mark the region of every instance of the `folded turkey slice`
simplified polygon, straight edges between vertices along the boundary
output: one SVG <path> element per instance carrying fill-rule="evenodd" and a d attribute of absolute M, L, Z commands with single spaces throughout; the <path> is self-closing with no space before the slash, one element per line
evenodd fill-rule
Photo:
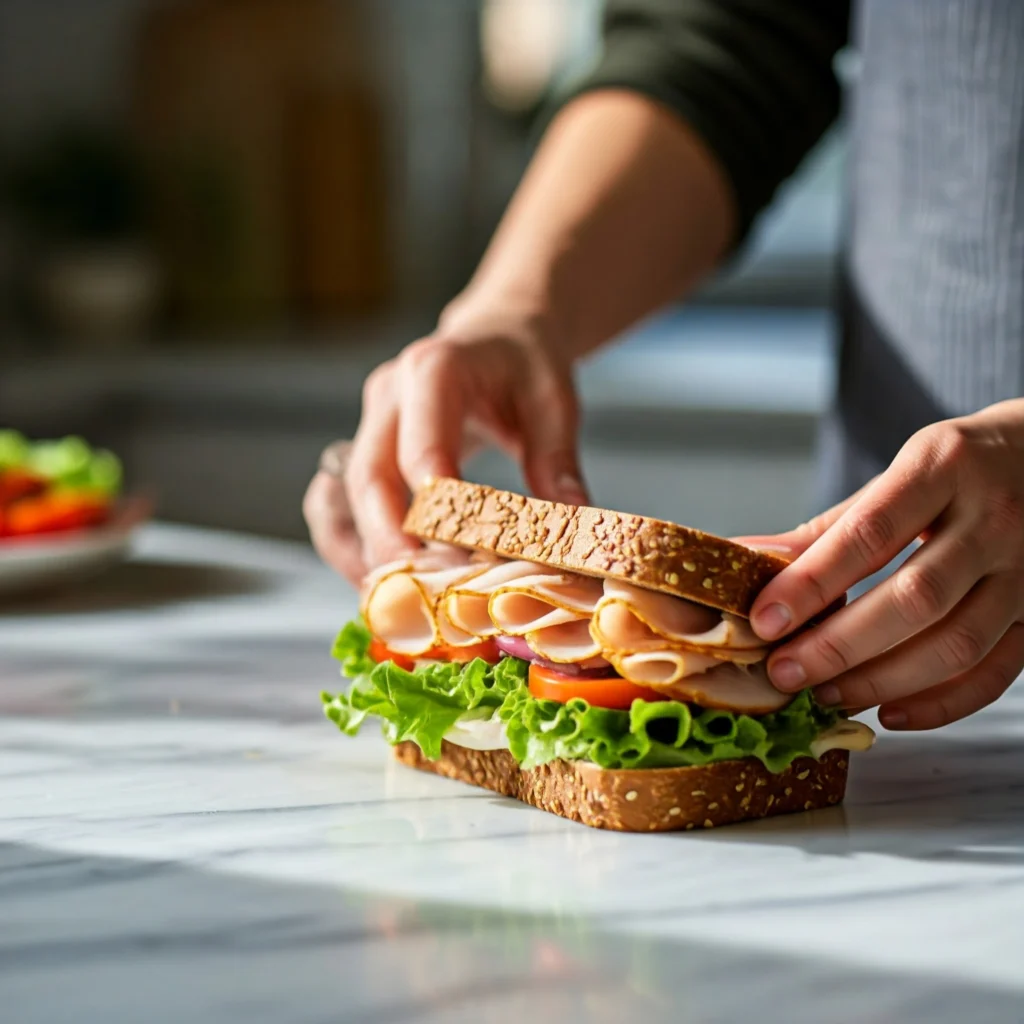
<path fill-rule="evenodd" d="M 648 591 L 618 581 L 608 580 L 592 621 L 591 632 L 605 656 L 622 677 L 656 691 L 671 699 L 748 714 L 766 714 L 784 707 L 792 698 L 777 691 L 768 680 L 764 661 L 769 650 L 744 620 L 677 598 Z"/>
<path fill-rule="evenodd" d="M 604 595 L 594 611 L 591 627 L 592 637 L 609 660 L 629 654 L 672 650 L 678 653 L 703 653 L 722 661 L 750 664 L 763 660 L 769 650 L 745 620 L 675 597 L 646 590 L 615 580 L 605 580 Z"/>
<path fill-rule="evenodd" d="M 457 549 L 426 549 L 373 571 L 364 584 L 363 614 L 370 631 L 396 653 L 417 657 L 440 645 L 467 646 L 494 635 L 522 636 L 537 656 L 556 663 L 577 663 L 603 655 L 621 676 L 675 699 L 751 713 L 766 713 L 784 706 L 789 698 L 777 692 L 768 680 L 762 663 L 768 650 L 744 620 L 671 596 L 652 592 L 615 580 L 599 580 L 522 561 L 483 560 Z"/>
<path fill-rule="evenodd" d="M 793 696 L 781 693 L 774 688 L 767 677 L 764 661 L 755 665 L 745 666 L 720 661 L 715 668 L 696 674 L 688 674 L 672 682 L 660 682 L 635 678 L 644 674 L 642 666 L 636 666 L 634 673 L 625 677 L 640 682 L 669 699 L 696 704 L 702 707 L 720 709 L 753 715 L 765 715 L 781 709 L 791 702 Z"/>
<path fill-rule="evenodd" d="M 603 593 L 602 581 L 572 573 L 565 573 L 522 560 L 497 565 L 483 573 L 452 586 L 441 601 L 441 614 L 453 627 L 481 638 L 498 635 L 522 637 L 537 655 L 551 661 L 566 663 L 585 661 L 601 653 L 590 633 L 591 617 Z"/>
<path fill-rule="evenodd" d="M 465 646 L 478 642 L 473 634 L 454 628 L 437 611 L 443 594 L 451 587 L 487 571 L 491 563 L 471 560 L 467 552 L 426 550 L 381 567 L 368 576 L 363 589 L 362 613 L 368 629 L 392 651 L 409 656 L 419 656 L 440 645 Z"/>
<path fill-rule="evenodd" d="M 600 648 L 593 639 L 590 632 L 590 617 L 570 622 L 546 627 L 542 629 L 526 633 L 523 638 L 538 657 L 549 662 L 564 664 L 578 664 L 590 667 L 603 664 Z"/>
<path fill-rule="evenodd" d="M 714 655 L 668 647 L 663 644 L 650 650 L 618 653 L 608 651 L 608 658 L 618 674 L 629 681 L 642 685 L 671 685 L 688 676 L 699 675 L 724 664 L 721 658 Z"/>
<path fill-rule="evenodd" d="M 534 582 L 557 578 L 560 574 L 556 571 L 524 561 L 498 562 L 481 574 L 450 587 L 443 597 L 440 606 L 441 611 L 453 627 L 481 638 L 497 635 L 501 629 L 490 619 L 489 606 L 491 595 L 505 587 L 529 586 Z"/>
<path fill-rule="evenodd" d="M 386 577 L 400 571 L 409 572 L 426 572 L 469 565 L 473 559 L 471 553 L 457 548 L 436 546 L 413 551 L 400 558 L 379 566 L 369 571 L 364 578 L 361 587 L 362 602 L 364 606 L 375 585 Z"/>

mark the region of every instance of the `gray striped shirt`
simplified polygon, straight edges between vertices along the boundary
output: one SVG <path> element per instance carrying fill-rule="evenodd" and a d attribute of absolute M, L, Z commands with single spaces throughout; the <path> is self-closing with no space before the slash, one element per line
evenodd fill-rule
<path fill-rule="evenodd" d="M 827 500 L 842 498 L 887 464 L 912 433 L 931 422 L 1024 394 L 1024 0 L 607 0 L 605 54 L 582 88 L 625 87 L 641 91 L 672 109 L 702 136 L 724 167 L 737 201 L 742 235 L 841 109 L 841 90 L 832 69 L 833 56 L 852 38 L 860 57 L 860 71 L 849 98 L 852 132 L 848 245 L 844 257 L 844 324 L 837 400 L 823 432 Z"/>
<path fill-rule="evenodd" d="M 863 0 L 854 25 L 863 66 L 853 95 L 850 268 L 861 300 L 927 392 L 950 414 L 960 414 L 1024 393 L 1024 0 Z"/>
<path fill-rule="evenodd" d="M 1024 0 L 862 0 L 854 25 L 861 63 L 852 94 L 852 156 L 847 284 L 838 399 L 821 432 L 822 507 L 843 499 L 884 468 L 912 433 L 931 422 L 974 411 L 996 402 L 1024 394 Z"/>

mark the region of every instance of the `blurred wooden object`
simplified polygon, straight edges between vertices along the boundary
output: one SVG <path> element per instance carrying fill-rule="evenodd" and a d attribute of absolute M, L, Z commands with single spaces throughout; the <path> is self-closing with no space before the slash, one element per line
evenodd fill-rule
<path fill-rule="evenodd" d="M 158 8 L 144 23 L 138 45 L 135 126 L 150 166 L 156 232 L 177 313 L 189 324 L 234 326 L 275 321 L 301 310 L 301 299 L 340 315 L 352 300 L 361 308 L 383 289 L 367 287 L 367 272 L 350 245 L 383 245 L 383 197 L 364 178 L 380 171 L 378 114 L 368 102 L 360 110 L 352 97 L 366 93 L 362 61 L 365 48 L 351 5 L 328 0 L 186 0 Z"/>
<path fill-rule="evenodd" d="M 371 96 L 357 86 L 303 97 L 296 106 L 290 149 L 292 155 L 291 200 L 294 229 L 294 284 L 303 312 L 318 319 L 374 310 L 386 300 L 390 281 L 385 210 L 386 190 L 380 124 Z"/>

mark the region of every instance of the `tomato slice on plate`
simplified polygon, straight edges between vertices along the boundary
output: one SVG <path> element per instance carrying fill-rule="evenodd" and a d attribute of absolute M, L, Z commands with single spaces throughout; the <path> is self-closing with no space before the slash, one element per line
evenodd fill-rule
<path fill-rule="evenodd" d="M 439 646 L 415 657 L 391 651 L 381 640 L 373 637 L 368 651 L 369 657 L 377 663 L 391 661 L 397 666 L 407 671 L 412 671 L 417 660 L 428 660 L 464 664 L 479 658 L 490 664 L 497 664 L 502 654 L 493 640 L 487 640 L 481 643 L 465 647 Z"/>
<path fill-rule="evenodd" d="M 528 687 L 531 695 L 539 699 L 565 703 L 574 698 L 582 698 L 593 706 L 627 711 L 634 700 L 658 701 L 666 699 L 654 690 L 643 687 L 617 676 L 602 678 L 572 677 L 545 666 L 532 663 L 529 670 Z"/>
<path fill-rule="evenodd" d="M 24 498 L 9 505 L 3 514 L 3 526 L 5 535 L 16 536 L 62 532 L 99 526 L 107 522 L 110 515 L 110 503 L 106 498 L 87 493 L 51 491 L 37 496 Z"/>
<path fill-rule="evenodd" d="M 18 469 L 0 470 L 0 507 L 4 506 L 23 499 L 38 496 L 48 489 L 48 482 L 42 476 Z"/>

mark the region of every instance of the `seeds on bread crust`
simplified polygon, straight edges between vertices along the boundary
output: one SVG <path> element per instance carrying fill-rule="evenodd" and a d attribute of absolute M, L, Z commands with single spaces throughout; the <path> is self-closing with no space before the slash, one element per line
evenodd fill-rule
<path fill-rule="evenodd" d="M 757 759 L 726 761 L 705 766 L 662 769 L 606 770 L 590 763 L 559 761 L 522 771 L 507 750 L 475 751 L 444 742 L 440 761 L 428 761 L 416 745 L 407 741 L 394 747 L 395 758 L 407 766 L 476 785 L 592 827 L 627 832 L 672 831 L 716 827 L 741 821 L 834 806 L 845 796 L 849 759 L 848 751 L 832 750 L 818 760 L 799 758 L 787 769 L 773 776 Z M 736 782 L 744 774 L 754 780 L 752 792 Z"/>
<path fill-rule="evenodd" d="M 746 617 L 759 591 L 788 564 L 781 556 L 750 549 L 699 531 L 663 521 L 594 508 L 562 505 L 443 477 L 427 483 L 416 494 L 405 522 L 405 532 L 427 541 L 439 541 L 515 559 L 539 562 L 584 574 L 618 577 L 645 588 L 663 592 Z"/>

